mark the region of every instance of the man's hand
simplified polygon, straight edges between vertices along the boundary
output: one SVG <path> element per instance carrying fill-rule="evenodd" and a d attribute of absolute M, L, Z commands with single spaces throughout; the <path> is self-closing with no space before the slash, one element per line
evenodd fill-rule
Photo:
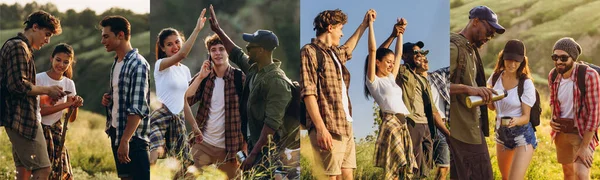
<path fill-rule="evenodd" d="M 373 22 L 376 18 L 376 11 L 372 9 L 369 9 L 366 13 L 362 23 L 363 25 L 367 25 L 368 26 L 370 19 L 373 19 Z"/>
<path fill-rule="evenodd" d="M 102 98 L 102 105 L 106 107 L 107 106 L 108 106 L 111 100 L 111 96 L 107 93 L 104 93 L 103 97 Z"/>
<path fill-rule="evenodd" d="M 203 135 L 201 131 L 201 130 L 196 127 L 193 131 L 194 131 L 195 139 L 195 143 L 197 144 L 201 144 L 203 140 Z"/>
<path fill-rule="evenodd" d="M 331 151 L 333 147 L 332 137 L 328 130 L 324 128 L 320 129 L 317 129 L 316 131 L 317 143 L 320 148 L 324 150 Z"/>
<path fill-rule="evenodd" d="M 121 141 L 120 140 L 120 144 L 118 148 L 117 154 L 119 162 L 123 164 L 127 164 L 127 163 L 131 162 L 131 160 L 128 155 L 129 151 L 129 142 Z"/>
<path fill-rule="evenodd" d="M 245 171 L 251 169 L 254 162 L 256 158 L 256 155 L 250 154 L 249 154 L 247 158 L 244 161 L 240 167 L 241 169 Z"/>
<path fill-rule="evenodd" d="M 579 159 L 583 165 L 584 165 L 588 168 L 590 168 L 592 165 L 593 159 L 593 155 L 589 147 L 585 146 L 585 147 L 579 149 L 576 154 L 575 162 Z"/>
<path fill-rule="evenodd" d="M 219 31 L 220 27 L 218 23 L 218 19 L 217 21 L 216 15 L 214 11 L 214 9 L 212 5 L 212 3 L 209 8 L 211 16 L 209 19 L 210 27 L 213 32 Z"/>
<path fill-rule="evenodd" d="M 57 100 L 62 98 L 62 97 L 66 96 L 66 93 L 64 92 L 62 87 L 55 85 L 56 86 L 51 86 L 47 87 L 47 95 L 50 96 L 53 100 Z"/>
<path fill-rule="evenodd" d="M 560 132 L 561 128 L 560 124 L 554 121 L 554 119 L 557 119 L 553 116 L 552 120 L 550 121 L 550 125 L 552 129 L 556 132 Z"/>
<path fill-rule="evenodd" d="M 469 87 L 468 91 L 468 95 L 474 96 L 478 96 L 482 97 L 484 103 L 487 104 L 491 102 L 494 94 L 497 94 L 497 92 L 491 88 L 485 87 Z"/>

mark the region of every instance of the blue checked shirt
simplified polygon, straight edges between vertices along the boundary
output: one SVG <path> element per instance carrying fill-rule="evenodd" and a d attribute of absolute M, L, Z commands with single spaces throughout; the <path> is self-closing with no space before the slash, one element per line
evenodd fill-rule
<path fill-rule="evenodd" d="M 444 67 L 432 72 L 428 72 L 429 82 L 430 83 L 435 85 L 437 91 L 444 101 L 445 106 L 444 111 L 444 113 L 446 117 L 446 122 L 449 122 L 450 118 L 450 102 L 449 89 L 450 83 L 449 78 L 450 74 L 449 71 L 449 67 Z"/>
<path fill-rule="evenodd" d="M 123 66 L 119 74 L 118 87 L 118 95 L 119 100 L 117 117 L 116 138 L 113 145 L 118 146 L 125 129 L 128 115 L 137 115 L 141 116 L 141 121 L 133 135 L 133 136 L 149 142 L 150 125 L 148 116 L 150 111 L 149 106 L 150 99 L 149 88 L 149 79 L 150 65 L 143 56 L 139 54 L 137 49 L 133 49 L 126 54 L 123 60 L 124 62 Z M 105 129 L 107 133 L 111 125 L 112 117 L 112 111 L 114 104 L 111 102 L 108 107 L 108 112 L 106 125 Z M 117 58 L 116 57 L 111 68 L 110 79 L 112 79 L 112 73 L 117 62 Z M 114 98 L 112 82 L 110 84 L 110 88 L 109 95 Z"/>

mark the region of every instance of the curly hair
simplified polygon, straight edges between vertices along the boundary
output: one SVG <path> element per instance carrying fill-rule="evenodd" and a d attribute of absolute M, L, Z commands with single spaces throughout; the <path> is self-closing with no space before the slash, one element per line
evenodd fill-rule
<path fill-rule="evenodd" d="M 42 10 L 33 13 L 28 16 L 26 20 L 23 24 L 26 25 L 25 30 L 31 29 L 35 23 L 40 28 L 46 28 L 52 32 L 52 33 L 57 35 L 62 33 L 62 29 L 60 24 L 60 20 L 54 16 Z"/>
<path fill-rule="evenodd" d="M 210 47 L 211 47 L 218 44 L 223 44 L 223 43 L 217 34 L 212 34 L 214 35 L 208 35 L 205 39 L 205 45 L 208 51 L 210 52 Z"/>
<path fill-rule="evenodd" d="M 342 24 L 342 25 L 347 23 L 347 15 L 344 13 L 339 9 L 334 9 L 336 10 L 326 10 L 318 14 L 315 18 L 313 24 L 314 28 L 312 29 L 316 31 L 316 36 L 318 36 L 326 32 L 329 25 L 335 25 Z"/>

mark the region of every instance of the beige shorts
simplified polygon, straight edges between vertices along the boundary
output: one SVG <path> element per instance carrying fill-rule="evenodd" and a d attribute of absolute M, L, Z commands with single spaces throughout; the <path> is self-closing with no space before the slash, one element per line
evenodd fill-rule
<path fill-rule="evenodd" d="M 239 171 L 238 170 L 240 165 L 237 160 L 231 161 L 225 161 L 231 158 L 236 158 L 232 155 L 228 155 L 225 149 L 223 148 L 216 147 L 203 141 L 203 142 L 199 144 L 195 143 L 192 147 L 192 153 L 195 166 L 199 169 L 205 166 L 213 164 L 217 164 L 219 169 L 227 174 L 228 178 L 231 179 L 237 177 Z"/>
<path fill-rule="evenodd" d="M 43 168 L 50 167 L 51 165 L 48 154 L 46 141 L 44 135 L 41 124 L 38 124 L 36 135 L 34 141 L 26 138 L 15 131 L 5 128 L 7 134 L 11 142 L 12 146 L 13 156 L 14 162 L 16 167 L 24 167 L 29 170 L 35 170 Z"/>
<path fill-rule="evenodd" d="M 313 149 L 315 161 L 313 162 L 322 162 L 323 168 L 326 175 L 330 176 L 337 175 L 341 175 L 341 169 L 356 169 L 356 158 L 355 145 L 353 133 L 351 130 L 350 136 L 342 136 L 335 134 L 331 134 L 333 143 L 333 148 L 331 151 L 323 150 L 318 146 L 316 134 L 316 130 L 311 130 L 309 134 L 310 139 Z"/>
<path fill-rule="evenodd" d="M 562 164 L 569 164 L 574 162 L 576 155 L 577 152 L 582 141 L 581 137 L 577 134 L 573 133 L 557 133 L 554 140 L 555 146 L 556 144 L 557 158 L 558 162 Z"/>

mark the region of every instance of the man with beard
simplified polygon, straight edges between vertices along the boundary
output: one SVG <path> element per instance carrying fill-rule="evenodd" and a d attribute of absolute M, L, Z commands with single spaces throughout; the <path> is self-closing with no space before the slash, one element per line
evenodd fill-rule
<path fill-rule="evenodd" d="M 590 179 L 590 169 L 592 165 L 593 157 L 593 153 L 598 144 L 597 130 L 599 126 L 600 110 L 599 96 L 600 92 L 600 80 L 597 71 L 586 65 L 575 63 L 582 52 L 580 45 L 571 38 L 566 37 L 558 40 L 554 45 L 552 59 L 554 62 L 555 67 L 549 74 L 548 79 L 550 90 L 550 101 L 552 109 L 552 120 L 550 124 L 552 128 L 551 134 L 554 140 L 556 146 L 558 162 L 562 164 L 564 179 Z M 581 82 L 584 86 L 579 85 Z"/>
<path fill-rule="evenodd" d="M 286 117 L 286 109 L 289 105 L 292 98 L 292 90 L 291 81 L 280 67 L 282 62 L 272 57 L 273 52 L 279 45 L 279 41 L 276 35 L 272 31 L 266 30 L 258 30 L 252 34 L 245 33 L 242 37 L 244 41 L 249 42 L 246 46 L 247 54 L 229 38 L 223 29 L 219 25 L 212 5 L 210 8 L 211 17 L 209 21 L 212 29 L 222 40 L 226 51 L 231 54 L 230 59 L 235 64 L 240 67 L 243 72 L 247 74 L 247 77 L 242 95 L 242 124 L 243 128 L 247 124 L 247 128 L 242 129 L 248 133 L 246 134 L 249 149 L 248 156 L 241 166 L 242 170 L 249 170 L 257 163 L 267 167 L 272 166 L 278 167 L 274 174 L 274 177 L 266 177 L 270 179 L 277 179 L 282 178 L 279 172 L 288 171 L 288 179 L 299 178 L 299 173 L 295 170 L 299 165 L 299 161 L 295 162 L 286 161 L 282 164 L 275 164 L 275 161 L 268 161 L 269 156 L 270 136 L 275 145 L 276 153 L 275 158 L 283 156 L 286 150 L 291 151 L 294 157 L 299 157 L 299 150 L 300 146 L 299 137 L 299 121 L 292 121 Z"/>
<path fill-rule="evenodd" d="M 450 95 L 452 107 L 450 109 L 450 126 L 452 130 L 451 135 L 448 139 L 452 156 L 450 163 L 451 168 L 450 173 L 451 179 L 493 179 L 492 169 L 488 149 L 484 136 L 489 136 L 489 129 L 486 106 L 470 108 L 466 107 L 466 97 L 470 95 L 481 96 L 486 104 L 491 102 L 491 98 L 495 92 L 490 88 L 485 87 L 486 81 L 482 62 L 477 49 L 494 37 L 494 33 L 502 34 L 505 30 L 498 22 L 497 16 L 492 10 L 485 6 L 477 6 L 470 10 L 469 15 L 469 21 L 465 28 L 458 33 L 451 33 L 450 40 Z"/>
<path fill-rule="evenodd" d="M 407 117 L 408 129 L 410 133 L 418 169 L 415 173 L 415 178 L 424 178 L 428 176 L 430 171 L 433 167 L 433 142 L 431 137 L 435 135 L 436 127 L 440 129 L 444 134 L 449 135 L 449 131 L 446 128 L 431 95 L 431 88 L 426 77 L 421 74 L 427 73 L 428 67 L 426 56 L 429 52 L 428 50 L 422 50 L 424 43 L 420 41 L 416 43 L 407 42 L 403 44 L 402 58 L 405 63 L 399 67 L 399 71 L 395 81 L 403 89 L 403 101 L 408 103 L 406 105 L 410 113 Z M 379 47 L 389 47 L 390 42 L 386 41 Z"/>

